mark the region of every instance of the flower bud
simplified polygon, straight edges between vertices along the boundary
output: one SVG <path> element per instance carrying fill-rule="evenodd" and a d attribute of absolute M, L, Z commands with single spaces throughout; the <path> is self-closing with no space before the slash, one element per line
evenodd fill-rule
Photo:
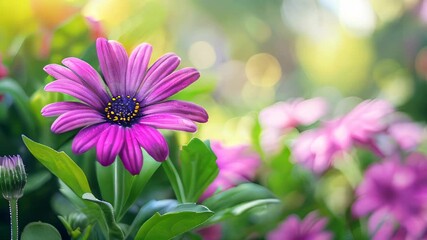
<path fill-rule="evenodd" d="M 10 156 L 0 157 L 0 188 L 3 196 L 6 200 L 19 199 L 23 194 L 23 190 L 25 185 L 27 181 L 27 178 L 24 166 L 21 157 L 18 155 L 14 156 Z"/>

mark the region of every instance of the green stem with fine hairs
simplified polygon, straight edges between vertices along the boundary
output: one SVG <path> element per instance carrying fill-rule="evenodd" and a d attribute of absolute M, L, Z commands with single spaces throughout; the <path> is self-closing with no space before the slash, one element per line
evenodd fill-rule
<path fill-rule="evenodd" d="M 19 229 L 18 224 L 18 206 L 17 199 L 13 199 L 9 200 L 10 217 L 11 231 L 11 240 L 18 240 Z"/>

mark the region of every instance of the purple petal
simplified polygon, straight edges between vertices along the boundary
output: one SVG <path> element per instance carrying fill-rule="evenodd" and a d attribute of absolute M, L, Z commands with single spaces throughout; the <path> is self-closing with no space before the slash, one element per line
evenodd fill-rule
<path fill-rule="evenodd" d="M 96 44 L 97 52 L 101 70 L 104 75 L 104 78 L 113 96 L 117 96 L 124 93 L 125 80 L 128 58 L 127 54 L 123 46 L 118 42 L 110 40 L 110 41 L 103 38 L 98 38 Z"/>
<path fill-rule="evenodd" d="M 105 121 L 99 113 L 94 110 L 90 109 L 85 110 L 83 109 L 78 109 L 76 110 L 68 111 L 60 116 L 53 122 L 51 126 L 51 130 L 55 133 L 61 133 L 82 127 L 91 125 L 99 123 Z"/>
<path fill-rule="evenodd" d="M 96 70 L 86 62 L 77 58 L 70 57 L 63 60 L 62 63 L 66 66 L 79 77 L 82 84 L 93 91 L 100 99 L 104 101 L 108 101 L 109 97 L 102 84 L 102 80 Z"/>
<path fill-rule="evenodd" d="M 143 157 L 141 149 L 141 147 L 133 133 L 133 129 L 129 128 L 125 128 L 125 139 L 123 147 L 120 153 L 120 157 L 123 163 L 125 168 L 133 175 L 139 174 L 142 168 L 143 162 Z"/>
<path fill-rule="evenodd" d="M 49 92 L 60 92 L 74 97 L 89 105 L 93 106 L 95 109 L 100 110 L 105 107 L 103 102 L 89 89 L 79 83 L 66 79 L 58 79 L 46 85 L 44 89 Z"/>
<path fill-rule="evenodd" d="M 152 91 L 148 95 L 145 100 L 145 104 L 149 105 L 151 103 L 158 102 L 163 100 L 171 96 L 185 88 L 197 80 L 200 76 L 199 72 L 193 68 L 185 68 L 171 74 L 165 78 L 161 80 L 154 86 Z"/>
<path fill-rule="evenodd" d="M 127 65 L 126 82 L 125 87 L 126 95 L 134 96 L 138 89 L 142 83 L 149 63 L 152 51 L 152 46 L 146 43 L 141 43 L 138 47 L 134 49 L 129 58 L 128 67 Z"/>
<path fill-rule="evenodd" d="M 174 100 L 158 103 L 145 107 L 144 106 L 143 115 L 149 115 L 153 114 L 166 113 L 174 115 L 194 121 L 202 123 L 207 122 L 208 118 L 208 114 L 207 114 L 206 110 L 198 105 L 188 102 Z"/>
<path fill-rule="evenodd" d="M 119 153 L 122 149 L 123 145 L 125 141 L 124 135 L 126 129 L 116 124 L 111 124 L 101 133 L 96 146 L 97 158 L 101 165 L 107 166 L 114 162 L 115 158 Z"/>
<path fill-rule="evenodd" d="M 157 130 L 151 127 L 140 124 L 136 124 L 131 128 L 135 129 L 133 133 L 138 142 L 147 152 L 151 156 L 157 161 L 165 161 L 169 153 L 168 145 L 165 139 L 161 133 Z"/>
<path fill-rule="evenodd" d="M 195 132 L 197 129 L 197 125 L 196 127 L 195 123 L 190 120 L 173 115 L 169 114 L 151 114 L 140 119 L 139 123 L 151 126 L 152 127 L 162 129 L 179 130 L 189 132 Z"/>
<path fill-rule="evenodd" d="M 74 138 L 72 144 L 72 151 L 77 154 L 81 154 L 87 151 L 96 145 L 102 133 L 110 124 L 102 123 L 100 124 L 94 125 L 84 128 L 78 132 L 78 133 Z"/>
<path fill-rule="evenodd" d="M 142 86 L 139 87 L 137 98 L 140 99 L 144 99 L 147 94 L 157 82 L 161 80 L 170 74 L 176 69 L 180 62 L 180 58 L 176 55 L 172 53 L 169 53 L 164 55 L 155 62 L 149 69 L 142 83 Z"/>
<path fill-rule="evenodd" d="M 77 76 L 69 69 L 63 66 L 56 64 L 49 64 L 43 68 L 47 73 L 56 79 L 68 79 L 76 82 L 81 83 L 81 82 L 78 76 Z"/>
<path fill-rule="evenodd" d="M 58 116 L 71 110 L 83 109 L 86 110 L 92 109 L 92 108 L 82 103 L 78 102 L 57 102 L 46 105 L 41 111 L 41 115 L 45 117 Z"/>

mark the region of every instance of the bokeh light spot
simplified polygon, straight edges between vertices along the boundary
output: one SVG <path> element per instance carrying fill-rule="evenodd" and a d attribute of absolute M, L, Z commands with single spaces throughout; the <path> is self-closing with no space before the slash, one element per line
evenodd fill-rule
<path fill-rule="evenodd" d="M 275 85 L 280 79 L 282 73 L 280 64 L 277 59 L 273 56 L 269 54 L 265 53 L 261 53 L 252 56 L 246 64 L 245 71 L 247 77 L 250 82 L 256 86 L 266 87 L 270 87 Z"/>
<path fill-rule="evenodd" d="M 206 69 L 211 67 L 215 64 L 216 60 L 216 53 L 212 45 L 209 43 L 205 41 L 198 41 L 194 43 L 193 43 L 190 48 L 188 53 L 190 60 L 195 67 L 199 69 Z"/>

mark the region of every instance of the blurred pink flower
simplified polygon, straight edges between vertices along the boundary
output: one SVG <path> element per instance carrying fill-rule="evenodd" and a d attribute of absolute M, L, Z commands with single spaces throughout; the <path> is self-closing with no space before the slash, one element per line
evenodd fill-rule
<path fill-rule="evenodd" d="M 325 100 L 321 98 L 314 98 L 305 100 L 301 98 L 295 99 L 286 102 L 279 102 L 266 108 L 260 112 L 259 119 L 261 126 L 263 130 L 261 138 L 261 143 L 266 151 L 267 152 L 275 152 L 279 149 L 281 137 L 287 133 L 290 130 L 300 125 L 308 125 L 314 123 L 326 113 L 327 109 L 327 105 Z"/>
<path fill-rule="evenodd" d="M 407 158 L 406 163 L 402 163 L 396 157 L 387 161 L 373 165 L 366 171 L 364 180 L 358 187 L 356 191 L 357 199 L 353 205 L 352 210 L 354 215 L 358 217 L 369 215 L 368 228 L 374 240 L 397 239 L 426 239 L 420 237 L 426 235 L 427 223 L 427 179 L 425 175 L 425 170 L 427 170 L 427 158 L 420 154 L 412 154 Z M 406 237 L 396 238 L 403 235 Z"/>
<path fill-rule="evenodd" d="M 219 169 L 218 175 L 212 184 L 205 190 L 200 199 L 202 201 L 212 195 L 219 190 L 222 191 L 233 187 L 240 183 L 253 180 L 255 176 L 256 171 L 260 164 L 260 159 L 257 153 L 251 150 L 249 146 L 245 145 L 242 145 L 230 147 L 225 147 L 219 142 L 213 141 L 211 143 L 211 147 L 217 158 L 216 162 Z"/>
<path fill-rule="evenodd" d="M 353 147 L 357 145 L 366 147 L 370 149 L 375 153 L 382 155 L 375 142 L 376 135 L 383 132 L 387 129 L 387 116 L 393 112 L 393 108 L 388 102 L 381 100 L 368 100 L 359 104 L 351 111 L 347 115 L 325 123 L 318 129 L 303 132 L 298 138 L 293 146 L 293 155 L 296 162 L 317 173 L 321 173 L 331 166 L 336 156 L 344 152 L 348 151 Z"/>
<path fill-rule="evenodd" d="M 424 138 L 424 129 L 418 124 L 409 121 L 407 122 L 399 122 L 391 124 L 388 129 L 388 133 L 398 145 L 402 150 L 412 150 L 420 144 Z"/>
<path fill-rule="evenodd" d="M 304 220 L 300 220 L 298 216 L 294 215 L 290 216 L 273 231 L 268 234 L 267 240 L 327 240 L 332 239 L 332 234 L 324 229 L 328 221 L 326 218 L 319 218 L 316 212 L 311 212 Z"/>
<path fill-rule="evenodd" d="M 105 32 L 105 30 L 101 22 L 93 17 L 89 16 L 85 17 L 87 23 L 89 27 L 91 38 L 94 40 L 101 37 L 106 38 L 107 36 Z"/>
<path fill-rule="evenodd" d="M 201 229 L 197 231 L 203 238 L 203 240 L 220 240 L 222 235 L 222 226 L 219 224 L 215 224 Z"/>
<path fill-rule="evenodd" d="M 216 193 L 218 191 L 223 191 L 232 188 L 240 183 L 250 181 L 254 179 L 256 171 L 260 164 L 260 159 L 257 153 L 251 150 L 249 146 L 243 145 L 228 147 L 223 146 L 219 141 L 211 141 L 211 147 L 217 158 L 216 162 L 219 169 L 219 172 L 216 178 L 200 197 L 200 202 Z M 221 239 L 222 225 L 216 224 L 198 230 L 198 233 L 202 236 L 204 240 L 216 240 Z"/>
<path fill-rule="evenodd" d="M 9 73 L 7 68 L 3 63 L 1 55 L 0 56 L 0 80 L 1 80 L 7 77 Z M 0 101 L 2 101 L 3 97 L 3 95 L 0 95 Z"/>
<path fill-rule="evenodd" d="M 0 80 L 8 76 L 8 71 L 7 67 L 3 64 L 2 58 L 0 55 Z"/>

